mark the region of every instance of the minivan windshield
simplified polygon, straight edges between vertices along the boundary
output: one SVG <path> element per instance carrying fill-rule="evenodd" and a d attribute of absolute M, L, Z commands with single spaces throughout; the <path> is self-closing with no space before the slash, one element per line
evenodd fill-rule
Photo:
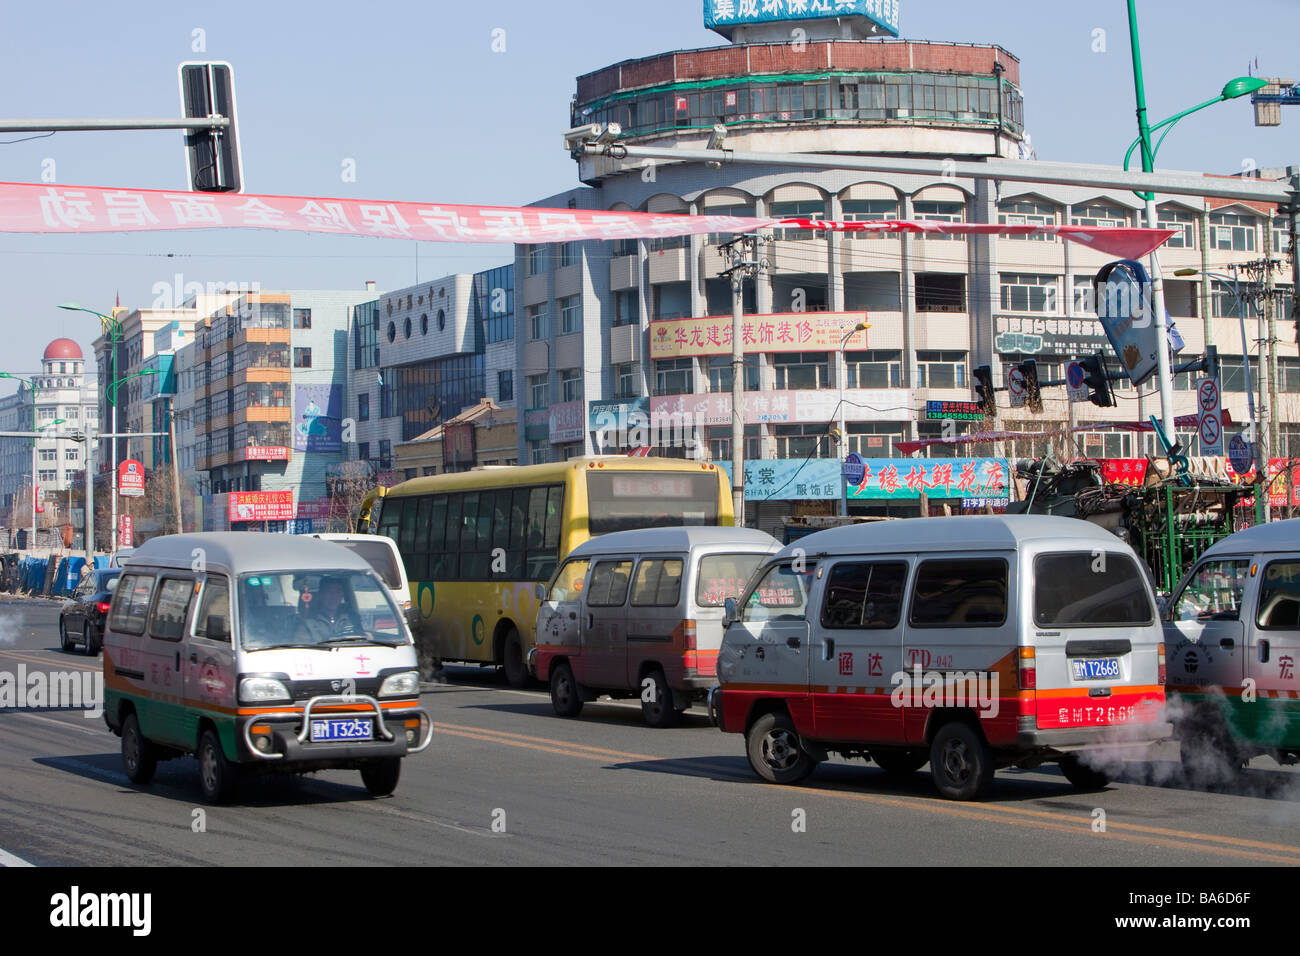
<path fill-rule="evenodd" d="M 718 554 L 706 555 L 700 559 L 696 588 L 696 604 L 700 607 L 723 607 L 727 598 L 739 600 L 758 565 L 766 558 L 767 554 Z"/>
<path fill-rule="evenodd" d="M 1153 622 L 1154 612 L 1146 579 L 1129 556 L 1117 552 L 1081 551 L 1077 552 L 1041 554 L 1035 559 L 1035 624 L 1040 627 L 1062 627 L 1092 625 L 1144 625 Z"/>
<path fill-rule="evenodd" d="M 343 644 L 404 644 L 407 639 L 401 624 L 401 616 L 382 583 L 372 571 L 326 570 L 267 572 L 241 575 L 238 580 L 239 611 L 243 649 L 254 650 L 281 647 L 328 647 Z"/>

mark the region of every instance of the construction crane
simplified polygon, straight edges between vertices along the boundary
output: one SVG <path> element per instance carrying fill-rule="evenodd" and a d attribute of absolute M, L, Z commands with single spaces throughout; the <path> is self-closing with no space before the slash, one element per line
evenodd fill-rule
<path fill-rule="evenodd" d="M 1269 84 L 1250 96 L 1255 109 L 1255 126 L 1281 126 L 1282 105 L 1300 105 L 1300 88 L 1293 79 L 1274 78 L 1269 80 Z"/>

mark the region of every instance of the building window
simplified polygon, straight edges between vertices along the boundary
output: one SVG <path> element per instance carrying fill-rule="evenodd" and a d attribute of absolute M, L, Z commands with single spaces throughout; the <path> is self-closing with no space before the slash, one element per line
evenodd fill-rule
<path fill-rule="evenodd" d="M 404 338 L 408 340 L 411 336 L 412 330 L 412 322 L 410 316 L 407 316 L 404 321 Z"/>
<path fill-rule="evenodd" d="M 360 442 L 358 445 L 358 455 L 360 460 L 369 460 L 370 456 L 370 442 Z"/>
<path fill-rule="evenodd" d="M 731 392 L 733 384 L 733 360 L 730 354 L 710 356 L 707 362 L 708 392 Z M 760 356 L 756 354 L 744 355 L 744 388 L 749 391 L 758 391 L 760 387 Z"/>
<path fill-rule="evenodd" d="M 1004 311 L 1054 313 L 1059 312 L 1060 276 L 1029 274 L 1018 274 L 1002 273 L 1000 277 L 1001 285 L 1001 306 Z"/>
<path fill-rule="evenodd" d="M 571 241 L 558 244 L 557 249 L 558 266 L 561 268 L 578 264 L 580 253 L 576 242 Z"/>
<path fill-rule="evenodd" d="M 307 308 L 295 308 L 293 311 L 293 329 L 311 329 L 311 309 Z"/>
<path fill-rule="evenodd" d="M 628 399 L 640 397 L 640 377 L 637 363 L 624 363 L 614 367 L 615 397 L 619 399 Z"/>
<path fill-rule="evenodd" d="M 438 331 L 441 332 L 445 330 L 446 318 L 446 314 L 444 309 L 439 309 L 437 317 Z"/>
<path fill-rule="evenodd" d="M 312 357 L 310 348 L 294 348 L 293 352 L 294 356 L 293 364 L 295 368 L 312 368 Z"/>
<path fill-rule="evenodd" d="M 1109 228 L 1122 228 L 1129 226 L 1129 215 L 1127 211 L 1118 207 L 1104 204 L 1095 204 L 1073 207 L 1071 214 L 1071 224 L 1076 225 Z"/>
<path fill-rule="evenodd" d="M 829 387 L 831 383 L 828 353 L 822 352 L 809 352 L 805 353 L 783 353 L 772 356 L 775 370 L 775 389 L 812 389 Z"/>
<path fill-rule="evenodd" d="M 566 402 L 579 400 L 583 397 L 582 369 L 572 369 L 560 371 L 561 400 Z"/>
<path fill-rule="evenodd" d="M 410 480 L 416 478 L 418 474 L 418 468 L 407 468 L 403 470 L 404 480 Z"/>
<path fill-rule="evenodd" d="M 529 333 L 529 338 L 533 340 L 543 340 L 549 338 L 549 326 L 546 304 L 527 306 L 525 310 Z"/>
<path fill-rule="evenodd" d="M 920 201 L 913 203 L 913 218 L 917 220 L 925 220 L 943 222 L 960 223 L 965 221 L 965 203 Z M 929 233 L 919 233 L 918 238 L 929 240 L 958 240 L 966 237 L 953 234 Z"/>
<path fill-rule="evenodd" d="M 370 396 L 368 392 L 363 392 L 358 395 L 358 403 L 357 405 L 359 421 L 368 421 L 370 417 Z"/>
<path fill-rule="evenodd" d="M 581 331 L 582 318 L 581 297 L 576 295 L 560 299 L 559 304 L 561 319 L 561 334 L 571 334 Z"/>
<path fill-rule="evenodd" d="M 917 355 L 918 367 L 917 387 L 940 388 L 966 388 L 966 369 L 967 353 L 958 351 L 919 351 Z"/>
<path fill-rule="evenodd" d="M 825 200 L 819 200 L 784 202 L 773 202 L 770 207 L 770 216 L 775 219 L 810 219 L 823 220 L 827 218 L 827 208 Z M 791 240 L 814 239 L 818 234 L 813 229 L 777 228 L 773 234 L 775 238 Z"/>
<path fill-rule="evenodd" d="M 57 469 L 46 470 L 41 468 L 38 472 L 38 480 L 41 482 L 56 482 L 58 473 Z"/>
<path fill-rule="evenodd" d="M 667 395 L 688 394 L 693 391 L 693 382 L 694 360 L 689 357 L 656 361 L 655 366 L 655 395 Z"/>
<path fill-rule="evenodd" d="M 625 325 L 639 323 L 639 304 L 636 290 L 625 290 L 614 293 L 614 313 L 612 319 L 612 326 L 617 327 Z"/>
<path fill-rule="evenodd" d="M 1272 219 L 1272 250 L 1274 255 L 1289 253 L 1291 245 L 1290 224 L 1287 216 L 1277 216 Z"/>
<path fill-rule="evenodd" d="M 1196 247 L 1195 238 L 1196 215 L 1191 212 L 1168 207 L 1160 207 L 1157 213 L 1157 222 L 1158 228 L 1175 230 L 1175 234 L 1166 242 L 1166 246 L 1173 248 L 1186 248 L 1191 249 Z"/>
<path fill-rule="evenodd" d="M 854 388 L 901 388 L 901 352 L 897 350 L 865 350 L 845 353 L 846 369 L 846 386 Z"/>
<path fill-rule="evenodd" d="M 547 463 L 550 459 L 550 446 L 548 441 L 544 440 L 529 440 L 527 443 L 528 456 L 530 464 L 538 464 Z"/>
<path fill-rule="evenodd" d="M 422 313 L 420 320 L 421 335 L 427 335 L 428 331 L 428 313 Z"/>
<path fill-rule="evenodd" d="M 79 460 L 78 450 L 75 448 L 69 448 L 65 450 L 65 461 L 75 462 Z"/>
<path fill-rule="evenodd" d="M 543 374 L 528 376 L 527 383 L 530 409 L 542 409 L 548 406 L 549 402 L 548 390 L 549 374 Z"/>
<path fill-rule="evenodd" d="M 915 278 L 915 299 L 917 312 L 947 312 L 960 313 L 965 311 L 965 276 L 960 274 L 938 273 L 916 273 Z"/>
<path fill-rule="evenodd" d="M 862 422 L 847 422 L 847 452 L 855 452 L 864 457 L 893 457 L 894 443 L 904 439 L 903 426 L 897 423 Z"/>
<path fill-rule="evenodd" d="M 513 370 L 502 370 L 498 372 L 498 402 L 509 402 L 514 400 L 513 391 Z"/>
<path fill-rule="evenodd" d="M 526 248 L 525 259 L 525 270 L 527 275 L 538 275 L 546 272 L 546 247 L 542 245 L 531 245 Z"/>
<path fill-rule="evenodd" d="M 1213 213 L 1209 216 L 1210 226 L 1209 232 L 1211 248 L 1217 250 L 1254 252 L 1256 248 L 1256 223 L 1254 217 L 1227 213 Z"/>
<path fill-rule="evenodd" d="M 707 427 L 706 437 L 709 459 L 713 461 L 732 461 L 731 425 Z M 761 458 L 761 442 L 758 425 L 747 425 L 744 429 L 744 442 L 743 457 L 747 460 L 757 460 Z"/>
<path fill-rule="evenodd" d="M 841 202 L 843 220 L 850 222 L 866 222 L 888 220 L 895 220 L 899 218 L 899 205 L 897 200 L 880 199 L 882 200 L 845 200 Z M 880 231 L 871 231 L 855 232 L 851 231 L 844 234 L 851 239 L 890 238 L 899 238 L 900 233 Z"/>
<path fill-rule="evenodd" d="M 40 461 L 47 462 L 52 462 L 57 461 L 57 449 L 40 449 L 38 457 Z"/>
<path fill-rule="evenodd" d="M 999 204 L 999 223 L 1006 225 L 1052 226 L 1057 225 L 1057 208 L 1050 204 L 1033 201 L 1013 201 Z M 1055 235 L 1040 233 L 1032 233 L 1027 235 L 1013 235 L 1006 238 L 1018 240 L 1055 241 Z"/>
<path fill-rule="evenodd" d="M 773 427 L 778 458 L 809 458 L 830 456 L 830 441 L 827 422 L 792 425 L 777 425 Z"/>
<path fill-rule="evenodd" d="M 422 470 L 422 476 L 429 476 L 436 475 L 437 471 L 436 466 L 424 466 Z"/>
<path fill-rule="evenodd" d="M 76 481 L 78 472 L 76 470 L 64 470 L 64 479 L 65 483 Z"/>

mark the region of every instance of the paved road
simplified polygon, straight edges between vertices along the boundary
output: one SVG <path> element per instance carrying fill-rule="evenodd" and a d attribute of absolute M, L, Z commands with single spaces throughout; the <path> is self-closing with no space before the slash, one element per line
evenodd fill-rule
<path fill-rule="evenodd" d="M 243 864 L 790 864 L 1227 865 L 1300 863 L 1300 775 L 1260 759 L 1241 792 L 1203 792 L 1183 787 L 1174 754 L 1161 752 L 1148 762 L 1129 764 L 1125 777 L 1100 794 L 1077 794 L 1053 768 L 999 773 L 992 800 L 963 805 L 936 798 L 926 770 L 899 784 L 863 761 L 826 763 L 801 787 L 760 784 L 746 763 L 740 736 L 720 734 L 694 711 L 682 727 L 658 732 L 643 726 L 635 704 L 589 704 L 579 720 L 556 719 L 542 690 L 515 691 L 466 668 L 422 697 L 438 728 L 430 750 L 404 761 L 403 779 L 393 798 L 369 798 L 356 772 L 332 771 L 304 778 L 246 780 L 232 806 L 206 809 L 200 801 L 193 759 L 165 762 L 149 787 L 131 786 L 121 771 L 118 738 L 77 710 L 0 710 L 0 852 L 36 864 L 132 865 Z M 0 675 L 26 669 L 96 671 L 98 661 L 58 651 L 56 603 L 0 600 Z M 1098 809 L 1105 812 L 1106 832 L 1093 831 Z"/>

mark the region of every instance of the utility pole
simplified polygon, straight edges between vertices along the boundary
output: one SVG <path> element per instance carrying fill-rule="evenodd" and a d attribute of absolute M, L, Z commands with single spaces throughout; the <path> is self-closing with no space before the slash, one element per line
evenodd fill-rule
<path fill-rule="evenodd" d="M 174 395 L 169 402 L 169 424 L 170 464 L 172 475 L 172 484 L 173 498 L 176 515 L 177 534 L 183 534 L 184 532 L 179 476 L 178 451 L 176 441 Z"/>
<path fill-rule="evenodd" d="M 720 246 L 720 250 L 728 257 L 729 267 L 720 274 L 731 279 L 733 316 L 732 329 L 732 478 L 733 508 L 737 527 L 745 526 L 744 485 L 744 447 L 745 403 L 743 321 L 745 279 L 757 279 L 761 267 L 757 253 L 759 237 L 755 235 L 742 235 Z"/>

